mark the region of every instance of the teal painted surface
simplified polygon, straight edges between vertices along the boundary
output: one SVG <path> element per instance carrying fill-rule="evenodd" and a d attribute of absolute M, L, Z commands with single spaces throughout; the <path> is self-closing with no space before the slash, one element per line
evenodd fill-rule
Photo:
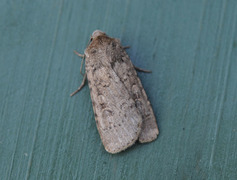
<path fill-rule="evenodd" d="M 237 0 L 206 0 L 194 1 L 182 0 L 178 1 L 172 0 L 151 2 L 143 1 L 42 1 L 13 1 L 1 0 L 0 5 L 0 137 L 0 179 L 142 179 L 237 179 L 237 45 Z M 120 38 L 123 45 L 131 45 L 128 53 L 136 66 L 152 70 L 152 74 L 138 73 L 141 79 L 152 105 L 157 118 L 160 131 L 160 135 L 155 142 L 143 145 L 137 144 L 123 153 L 112 155 L 106 153 L 101 143 L 94 119 L 88 86 L 71 99 L 68 95 L 77 88 L 82 80 L 79 70 L 80 66 L 80 59 L 73 54 L 74 48 L 83 53 L 91 33 L 96 29 L 100 29 L 106 32 L 109 36 Z"/>

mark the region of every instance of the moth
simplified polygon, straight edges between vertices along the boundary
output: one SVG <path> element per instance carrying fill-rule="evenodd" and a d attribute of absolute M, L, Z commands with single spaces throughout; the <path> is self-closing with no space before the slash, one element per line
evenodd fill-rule
<path fill-rule="evenodd" d="M 133 65 L 123 46 L 121 44 L 119 39 L 112 38 L 108 36 L 103 32 L 99 30 L 95 30 L 92 35 L 88 45 L 83 54 L 75 53 L 79 56 L 85 59 L 85 72 L 82 83 L 78 89 L 70 95 L 71 96 L 78 92 L 84 86 L 87 78 L 88 81 L 95 119 L 99 134 L 106 151 L 113 154 L 123 151 L 134 144 L 137 140 L 142 143 L 150 142 L 156 139 L 159 132 L 155 117 L 152 108 L 145 91 L 137 74 L 135 69 L 141 70 Z M 80 73 L 83 65 L 81 63 Z"/>

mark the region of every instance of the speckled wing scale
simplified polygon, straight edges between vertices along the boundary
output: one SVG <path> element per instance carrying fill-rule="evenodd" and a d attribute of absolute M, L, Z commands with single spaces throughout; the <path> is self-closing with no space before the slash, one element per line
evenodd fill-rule
<path fill-rule="evenodd" d="M 132 145 L 138 140 L 142 143 L 152 141 L 157 138 L 158 133 L 158 129 L 155 117 L 150 103 L 139 79 L 132 63 L 126 52 L 118 39 L 111 38 L 101 31 L 97 30 L 93 32 L 89 46 L 85 49 L 85 65 L 86 71 L 95 118 L 97 126 L 101 139 L 106 150 L 111 153 L 117 153 L 126 149 Z"/>

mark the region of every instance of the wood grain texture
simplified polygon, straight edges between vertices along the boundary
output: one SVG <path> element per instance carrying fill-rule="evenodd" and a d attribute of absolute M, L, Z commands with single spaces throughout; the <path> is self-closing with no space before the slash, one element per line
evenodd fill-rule
<path fill-rule="evenodd" d="M 95 1 L 11 1 L 1 0 L 0 5 L 0 145 L 0 179 L 135 179 L 204 179 L 237 179 L 237 165 L 237 70 L 237 0 L 208 0 L 192 1 L 184 0 L 176 1 L 172 0 L 151 2 L 145 1 L 102 1 L 95 5 Z M 160 133 L 159 137 L 155 142 L 144 145 L 137 144 L 127 151 L 114 156 L 107 153 L 103 150 L 103 145 L 98 146 L 100 139 L 95 125 L 88 87 L 84 88 L 76 97 L 70 99 L 69 95 L 83 78 L 79 75 L 80 61 L 73 53 L 73 49 L 84 50 L 90 34 L 94 29 L 100 29 L 112 35 L 121 39 L 123 45 L 131 46 L 128 53 L 134 64 L 139 67 L 152 70 L 152 74 L 138 74 L 147 93 L 158 121 Z"/>

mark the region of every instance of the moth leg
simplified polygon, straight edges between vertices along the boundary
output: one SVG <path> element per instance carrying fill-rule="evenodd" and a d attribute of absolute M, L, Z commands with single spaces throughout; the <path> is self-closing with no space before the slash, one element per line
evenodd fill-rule
<path fill-rule="evenodd" d="M 123 49 L 129 49 L 131 47 L 129 46 L 123 46 Z"/>
<path fill-rule="evenodd" d="M 85 58 L 85 54 L 81 54 L 79 53 L 75 50 L 74 49 L 74 53 L 80 57 Z"/>
<path fill-rule="evenodd" d="M 135 66 L 136 65 L 133 65 L 136 70 L 141 72 L 150 73 L 153 71 L 143 69 Z"/>
<path fill-rule="evenodd" d="M 80 73 L 82 75 L 84 75 L 82 72 L 83 63 L 85 58 L 83 56 L 82 62 L 81 60 Z"/>
<path fill-rule="evenodd" d="M 85 54 L 81 54 L 74 50 L 74 53 L 80 57 L 82 57 L 82 59 L 80 68 L 80 72 L 83 76 L 84 74 L 82 72 L 83 63 L 85 58 Z"/>
<path fill-rule="evenodd" d="M 70 96 L 72 96 L 76 94 L 78 92 L 84 87 L 87 77 L 86 73 L 85 72 L 82 83 L 81 84 L 78 88 L 77 90 L 70 94 Z"/>

